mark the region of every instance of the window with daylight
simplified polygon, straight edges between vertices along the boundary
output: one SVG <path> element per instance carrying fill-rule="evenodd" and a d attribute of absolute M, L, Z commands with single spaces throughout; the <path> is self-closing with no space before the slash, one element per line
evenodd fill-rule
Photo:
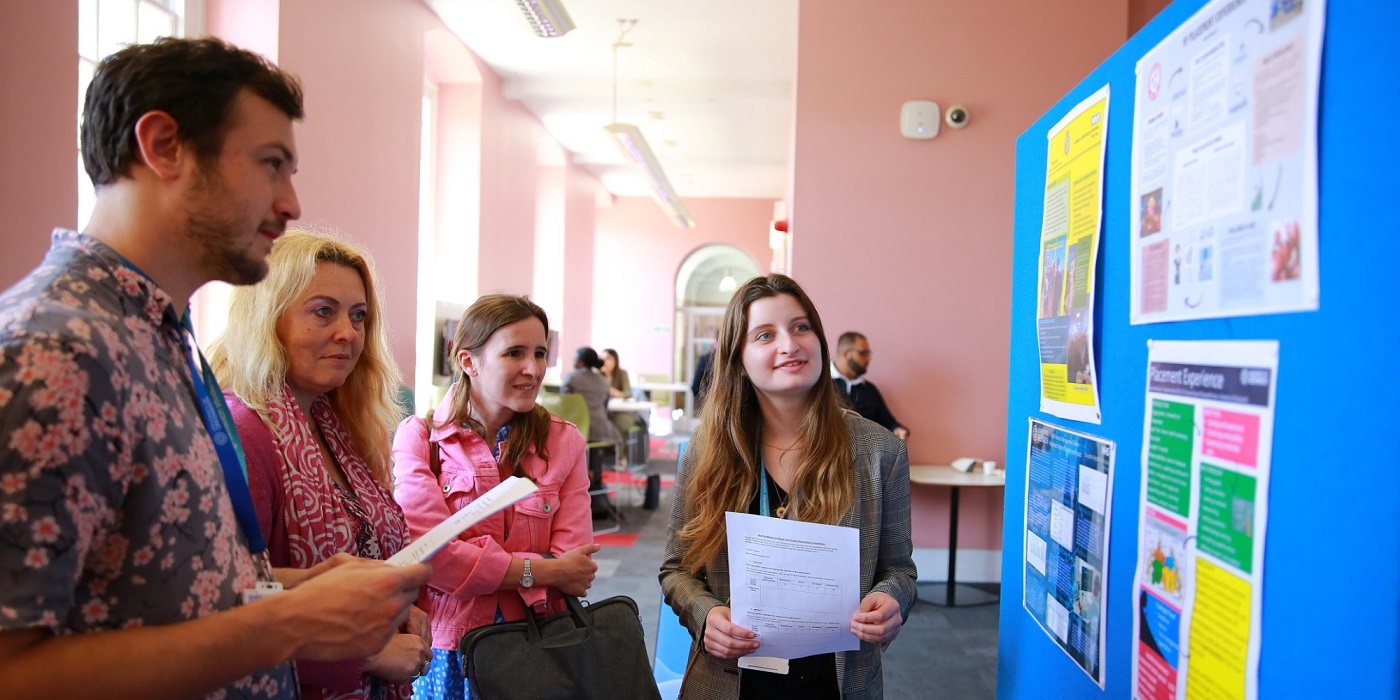
<path fill-rule="evenodd" d="M 132 43 L 147 43 L 163 36 L 185 36 L 187 0 L 79 0 L 78 63 L 78 97 L 79 121 L 87 89 L 97 66 L 103 58 Z M 80 231 L 86 226 L 95 203 L 95 191 L 83 167 L 79 141 L 79 151 L 77 157 L 78 207 L 77 227 Z"/>

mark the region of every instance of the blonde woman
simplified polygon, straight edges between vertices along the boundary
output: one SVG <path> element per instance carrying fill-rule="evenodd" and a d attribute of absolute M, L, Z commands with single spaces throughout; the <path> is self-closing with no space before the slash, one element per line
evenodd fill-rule
<path fill-rule="evenodd" d="M 291 231 L 277 240 L 268 259 L 269 273 L 261 284 L 237 288 L 232 295 L 228 330 L 210 346 L 210 362 L 222 387 L 246 452 L 250 490 L 274 567 L 305 569 L 346 554 L 369 559 L 386 559 L 409 541 L 404 515 L 391 496 L 390 436 L 399 414 L 391 398 L 399 377 L 389 355 L 375 277 L 368 255 L 357 247 L 329 236 Z M 415 608 L 406 629 L 372 657 L 337 663 L 297 662 L 302 698 L 409 698 L 409 681 L 424 669 L 430 656 L 426 615 Z"/>
<path fill-rule="evenodd" d="M 877 700 L 883 696 L 880 650 L 895 638 L 916 597 L 911 545 L 908 462 L 904 444 L 882 427 L 841 408 L 829 373 L 830 353 L 819 316 L 809 298 L 792 279 L 777 274 L 752 279 L 736 292 L 724 315 L 713 359 L 711 382 L 700 426 L 681 463 L 660 579 L 665 599 L 691 631 L 694 640 L 681 691 L 682 697 L 733 698 L 843 698 L 847 700 Z M 859 577 L 862 599 L 849 627 L 860 642 L 859 650 L 794 659 L 786 675 L 737 668 L 737 658 L 762 651 L 759 638 L 730 620 L 726 510 L 858 528 L 862 545 Z"/>
<path fill-rule="evenodd" d="M 544 310 L 523 296 L 498 294 L 481 297 L 464 312 L 451 344 L 457 380 L 428 419 L 414 416 L 402 421 L 394 438 L 395 495 L 406 514 L 410 530 L 418 537 L 512 475 L 532 479 L 539 489 L 525 499 L 471 527 L 433 558 L 433 575 L 420 600 L 431 620 L 433 661 L 425 676 L 414 683 L 415 693 L 432 700 L 460 700 L 469 696 L 457 648 L 465 632 L 497 621 L 525 619 L 527 607 L 542 613 L 562 612 L 567 606 L 561 594 L 584 596 L 598 568 L 590 556 L 599 549 L 593 542 L 585 442 L 578 430 L 536 403 L 545 369 L 548 346 L 548 320 Z"/>

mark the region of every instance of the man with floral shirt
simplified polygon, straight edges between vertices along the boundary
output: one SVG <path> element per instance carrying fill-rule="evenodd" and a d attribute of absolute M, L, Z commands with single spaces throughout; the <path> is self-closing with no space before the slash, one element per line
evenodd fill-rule
<path fill-rule="evenodd" d="M 85 233 L 58 230 L 43 264 L 0 297 L 0 686 L 7 697 L 296 697 L 291 659 L 331 660 L 372 655 L 399 629 L 428 574 L 427 566 L 399 568 L 343 556 L 309 570 L 276 572 L 288 590 L 240 605 L 239 596 L 271 576 L 251 551 L 262 538 L 238 512 L 246 491 L 238 452 L 208 398 L 222 405 L 216 385 L 209 387 L 184 316 L 190 295 L 210 279 L 250 285 L 263 277 L 271 244 L 300 212 L 290 178 L 297 167 L 291 122 L 303 114 L 297 81 L 255 55 L 213 39 L 169 40 L 127 48 L 101 63 L 84 104 L 82 147 L 85 166 L 97 189 L 97 205 Z"/>

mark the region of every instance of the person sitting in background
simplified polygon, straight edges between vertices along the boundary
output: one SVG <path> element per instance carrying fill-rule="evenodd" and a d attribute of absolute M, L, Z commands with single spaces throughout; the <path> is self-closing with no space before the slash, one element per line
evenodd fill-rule
<path fill-rule="evenodd" d="M 403 508 L 411 531 L 417 538 L 513 475 L 535 481 L 538 491 L 466 530 L 433 558 L 433 575 L 419 601 L 430 613 L 433 661 L 425 677 L 414 682 L 415 697 L 456 700 L 468 697 L 458 645 L 466 632 L 495 622 L 523 620 L 528 606 L 548 615 L 567 609 L 561 594 L 584 596 L 598 568 L 590 557 L 599 547 L 593 544 L 586 447 L 580 432 L 536 403 L 545 370 L 548 346 L 548 321 L 545 312 L 526 297 L 498 294 L 481 297 L 466 310 L 451 342 L 457 379 L 429 418 L 411 417 L 400 423 L 393 442 L 395 496 Z"/>
<path fill-rule="evenodd" d="M 621 446 L 625 440 L 610 419 L 607 407 L 610 390 L 608 381 L 599 370 L 603 367 L 603 363 L 593 348 L 585 346 L 578 349 L 575 356 L 574 369 L 564 375 L 561 384 L 561 394 L 577 393 L 583 397 L 589 413 L 589 433 L 587 437 L 590 442 L 607 442 Z M 619 461 L 626 458 L 619 449 Z"/>
<path fill-rule="evenodd" d="M 603 350 L 601 373 L 609 382 L 609 393 L 612 398 L 632 399 L 632 390 L 627 370 L 620 368 L 619 356 L 615 349 L 607 348 Z M 617 428 L 622 437 L 626 438 L 629 432 L 636 427 L 641 427 L 645 433 L 646 424 L 642 417 L 635 413 L 627 411 L 609 412 L 609 418 Z"/>
<path fill-rule="evenodd" d="M 632 392 L 628 372 L 620 368 L 619 356 L 615 349 L 607 348 L 603 350 L 601 373 L 608 380 L 610 396 L 614 398 L 632 398 Z"/>
<path fill-rule="evenodd" d="M 399 414 L 391 393 L 398 385 L 398 373 L 389 353 L 376 283 L 367 254 L 353 245 L 322 235 L 291 231 L 276 241 L 268 258 L 269 275 L 260 285 L 235 288 L 231 296 L 228 329 L 210 347 L 210 359 L 246 453 L 250 494 L 275 567 L 309 568 L 343 553 L 370 560 L 384 560 L 409 543 L 407 523 L 391 492 L 390 435 Z M 413 607 L 406 628 L 373 656 L 335 663 L 297 662 L 302 698 L 408 698 L 412 693 L 408 681 L 426 668 L 431 656 L 426 613 Z"/>
<path fill-rule="evenodd" d="M 909 468 L 905 445 L 874 423 L 842 409 L 828 374 L 829 353 L 819 316 L 807 295 L 789 277 L 775 274 L 750 280 L 734 294 L 724 315 L 715 347 L 707 412 L 679 468 L 660 580 L 665 599 L 694 638 L 680 696 L 727 700 L 737 698 L 844 698 L 848 700 L 879 700 L 883 692 L 880 651 L 897 636 L 914 603 L 916 572 L 912 557 Z M 726 511 L 859 528 L 862 545 L 859 564 L 860 606 L 845 626 L 861 641 L 858 650 L 837 653 L 792 659 L 786 675 L 738 667 L 736 659 L 763 650 L 758 635 L 731 622 Z"/>
<path fill-rule="evenodd" d="M 907 441 L 910 431 L 894 417 L 886 405 L 882 395 L 876 386 L 864 378 L 869 366 L 872 352 L 865 335 L 855 332 L 845 332 L 838 339 L 838 356 L 832 365 L 832 377 L 838 393 L 847 406 L 866 418 L 883 426 L 901 440 Z"/>

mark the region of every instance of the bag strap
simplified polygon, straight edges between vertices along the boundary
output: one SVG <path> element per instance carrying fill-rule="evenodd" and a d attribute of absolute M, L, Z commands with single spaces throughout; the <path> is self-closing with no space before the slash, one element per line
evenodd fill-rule
<path fill-rule="evenodd" d="M 565 594 L 561 596 L 567 604 L 567 612 L 562 614 L 568 614 L 574 623 L 572 632 L 557 635 L 546 641 L 542 637 L 539 627 L 541 620 L 534 611 L 527 606 L 526 613 L 526 638 L 531 645 L 538 648 L 549 648 L 571 646 L 585 640 L 591 635 L 592 617 L 578 597 Z"/>
<path fill-rule="evenodd" d="M 423 424 L 425 435 L 429 438 L 428 442 L 429 450 L 429 464 L 431 472 L 436 479 L 440 479 L 441 473 L 441 458 L 439 441 L 431 440 L 432 428 L 431 421 L 432 413 L 431 409 L 426 417 L 414 416 L 417 420 Z"/>

